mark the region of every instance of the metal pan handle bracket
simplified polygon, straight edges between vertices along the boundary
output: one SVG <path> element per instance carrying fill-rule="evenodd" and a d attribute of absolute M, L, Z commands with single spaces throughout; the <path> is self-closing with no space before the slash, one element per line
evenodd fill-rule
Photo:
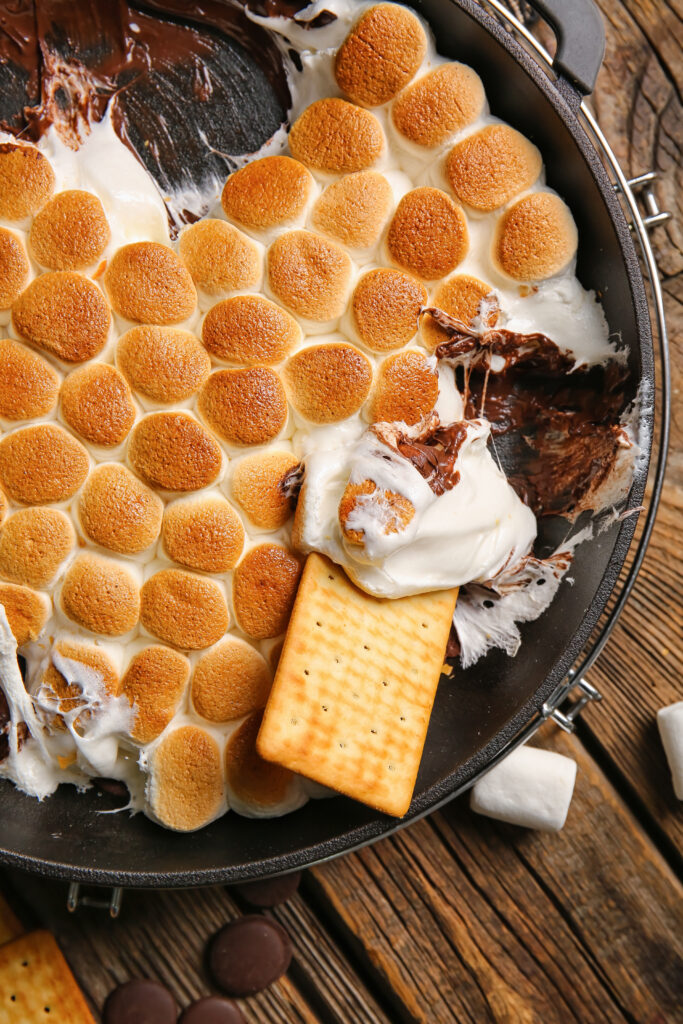
<path fill-rule="evenodd" d="M 81 884 L 73 881 L 69 886 L 67 898 L 67 910 L 72 913 L 76 911 L 79 906 L 84 906 L 107 910 L 112 918 L 117 918 L 120 914 L 123 892 L 122 887 L 112 887 L 109 899 L 81 894 Z"/>
<path fill-rule="evenodd" d="M 583 95 L 588 95 L 593 91 L 605 50 L 605 30 L 601 15 L 593 0 L 528 0 L 531 4 L 551 26 L 557 38 L 557 50 L 553 63 L 553 69 L 565 78 Z"/>

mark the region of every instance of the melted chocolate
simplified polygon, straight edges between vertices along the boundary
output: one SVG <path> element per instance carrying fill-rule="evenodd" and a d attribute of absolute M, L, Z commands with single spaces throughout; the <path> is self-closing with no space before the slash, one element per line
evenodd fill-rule
<path fill-rule="evenodd" d="M 4 761 L 10 754 L 10 732 L 12 725 L 11 714 L 7 698 L 3 690 L 0 687 L 0 762 Z M 24 721 L 17 724 L 17 744 L 19 751 L 29 734 L 27 725 Z"/>
<path fill-rule="evenodd" d="M 602 366 L 576 367 L 572 355 L 561 351 L 552 340 L 542 333 L 522 334 L 499 328 L 477 331 L 434 307 L 426 310 L 450 336 L 436 350 L 436 357 L 463 369 L 466 418 L 484 417 L 491 422 L 493 438 L 505 437 L 506 444 L 496 451 L 504 456 L 511 485 L 538 516 L 561 515 L 572 517 L 584 509 L 592 508 L 591 497 L 613 470 L 620 450 L 630 444 L 620 421 L 627 404 L 626 393 L 627 369 L 616 360 Z M 494 371 L 498 359 L 503 365 Z"/>
<path fill-rule="evenodd" d="M 463 423 L 455 423 L 444 426 L 429 426 L 416 438 L 400 432 L 391 441 L 375 427 L 378 436 L 411 462 L 437 496 L 441 495 L 456 486 L 460 478 L 456 465 L 460 449 L 467 437 L 467 425 Z"/>

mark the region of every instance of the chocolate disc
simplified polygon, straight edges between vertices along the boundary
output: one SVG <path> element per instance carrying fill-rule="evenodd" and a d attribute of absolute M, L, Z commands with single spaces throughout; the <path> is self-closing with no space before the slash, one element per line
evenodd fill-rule
<path fill-rule="evenodd" d="M 261 991 L 285 973 L 291 961 L 292 951 L 288 935 L 282 926 L 268 918 L 257 915 L 248 915 L 228 924 L 213 937 L 209 952 L 209 968 L 216 986 L 230 995 L 245 996 Z"/>
<path fill-rule="evenodd" d="M 160 983 L 146 979 L 134 979 L 115 988 L 108 996 L 104 1006 L 102 1017 L 103 1024 L 176 1024 L 178 1010 L 176 1002 L 170 991 Z"/>
<path fill-rule="evenodd" d="M 189 1006 L 183 1011 L 178 1024 L 245 1024 L 244 1016 L 236 1003 L 231 1000 L 215 997 L 207 997 L 197 1001 Z"/>
<path fill-rule="evenodd" d="M 237 894 L 253 907 L 264 908 L 270 908 L 283 903 L 291 899 L 298 889 L 302 873 L 299 871 L 276 877 L 236 885 L 232 887 Z"/>

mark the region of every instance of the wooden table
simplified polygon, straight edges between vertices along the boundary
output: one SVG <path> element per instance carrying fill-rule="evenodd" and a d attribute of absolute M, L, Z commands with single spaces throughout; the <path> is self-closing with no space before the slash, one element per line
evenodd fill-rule
<path fill-rule="evenodd" d="M 298 897 L 272 913 L 292 935 L 296 956 L 286 979 L 242 1005 L 248 1022 L 364 1024 L 422 1021 L 432 1024 L 501 1022 L 553 1024 L 613 1022 L 660 1024 L 683 1020 L 682 907 L 679 873 L 683 815 L 674 796 L 655 725 L 655 710 L 680 698 L 683 655 L 681 556 L 683 529 L 683 407 L 679 392 L 683 370 L 683 221 L 680 217 L 683 174 L 679 145 L 683 134 L 680 0 L 600 0 L 608 32 L 607 52 L 593 104 L 623 167 L 632 175 L 654 168 L 663 175 L 658 186 L 660 205 L 680 215 L 652 236 L 664 284 L 673 351 L 674 403 L 673 448 L 661 511 L 647 560 L 632 598 L 591 678 L 607 699 L 589 711 L 572 737 L 546 725 L 538 743 L 574 757 L 580 769 L 567 826 L 558 835 L 536 834 L 473 816 L 464 798 L 382 843 L 306 872 Z M 55 933 L 96 1013 L 111 987 L 132 976 L 148 975 L 166 982 L 184 1004 L 209 990 L 201 962 L 207 937 L 243 909 L 227 890 L 128 894 L 118 922 L 97 911 L 66 912 L 66 886 L 14 874 L 4 876 L 9 898 L 27 926 L 43 923 Z"/>

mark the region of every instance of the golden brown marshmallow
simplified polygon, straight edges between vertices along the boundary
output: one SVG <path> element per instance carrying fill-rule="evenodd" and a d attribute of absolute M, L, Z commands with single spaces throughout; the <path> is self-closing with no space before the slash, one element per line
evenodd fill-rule
<path fill-rule="evenodd" d="M 228 177 L 223 190 L 221 200 L 224 212 L 228 218 L 252 230 L 263 230 L 293 221 L 303 213 L 311 193 L 313 185 L 312 175 L 303 164 L 286 156 L 270 156 L 251 162 Z"/>
<path fill-rule="evenodd" d="M 219 302 L 208 311 L 202 326 L 202 342 L 206 349 L 216 358 L 230 362 L 248 365 L 277 363 L 283 360 L 301 339 L 301 329 L 293 317 L 276 304 L 259 295 L 239 295 Z"/>
<path fill-rule="evenodd" d="M 69 682 L 53 663 L 49 663 L 41 680 L 40 695 L 42 699 L 48 698 L 55 703 L 58 713 L 52 715 L 43 711 L 43 715 L 47 720 L 50 731 L 65 731 L 66 725 L 63 717 L 84 706 L 85 702 L 82 688 L 77 682 Z M 76 662 L 98 676 L 103 694 L 115 694 L 118 686 L 118 675 L 107 654 L 100 649 L 92 645 L 66 640 L 61 640 L 54 644 L 52 652 L 72 662 Z M 77 732 L 84 718 L 90 717 L 91 711 L 89 710 L 75 718 L 74 725 Z"/>
<path fill-rule="evenodd" d="M 331 343 L 311 346 L 298 352 L 287 361 L 283 373 L 292 404 L 303 417 L 315 423 L 331 423 L 344 419 L 358 411 L 368 396 L 372 381 L 372 366 L 366 356 L 358 349 L 346 343 Z"/>
<path fill-rule="evenodd" d="M 45 587 L 53 580 L 62 564 L 73 549 L 76 539 L 71 520 L 64 512 L 48 508 L 29 508 L 16 511 L 5 521 L 0 529 L 0 576 L 6 580 L 36 588 Z"/>
<path fill-rule="evenodd" d="M 182 230 L 179 240 L 179 254 L 189 271 L 196 287 L 209 296 L 219 296 L 228 292 L 256 287 L 261 277 L 261 256 L 256 244 L 235 227 L 220 219 L 204 219 Z"/>
<path fill-rule="evenodd" d="M 164 515 L 162 537 L 167 555 L 176 562 L 190 569 L 215 573 L 228 571 L 237 563 L 244 546 L 244 529 L 238 516 L 228 501 L 216 494 L 204 497 L 178 501 L 167 507 Z"/>
<path fill-rule="evenodd" d="M 149 415 L 140 421 L 132 431 L 128 446 L 128 457 L 132 468 L 144 481 L 154 487 L 174 491 L 189 491 L 201 489 L 214 482 L 218 476 L 222 465 L 221 448 L 204 427 L 188 414 L 180 412 L 161 412 Z"/>
<path fill-rule="evenodd" d="M 267 255 L 267 270 L 269 285 L 274 295 L 289 309 L 297 315 L 319 323 L 324 323 L 340 316 L 345 307 L 351 280 L 352 264 L 347 254 L 336 244 L 308 231 L 295 231 L 281 235 L 270 248 Z"/>
<path fill-rule="evenodd" d="M 23 586 L 7 583 L 0 583 L 0 603 L 4 608 L 10 628 L 15 638 L 18 648 L 37 639 L 45 626 L 52 612 L 52 603 L 46 595 L 32 590 Z"/>
<path fill-rule="evenodd" d="M 247 515 L 251 523 L 262 529 L 271 530 L 278 529 L 286 523 L 293 513 L 292 502 L 283 489 L 282 484 L 285 477 L 299 462 L 294 455 L 286 451 L 267 451 L 245 457 L 238 462 L 234 470 L 231 483 L 233 495 Z"/>
<path fill-rule="evenodd" d="M 132 574 L 118 562 L 89 553 L 78 556 L 69 569 L 65 577 L 61 593 L 61 603 L 63 611 L 72 621 L 96 634 L 111 636 L 120 636 L 130 631 L 137 623 L 140 611 L 140 592 Z"/>
<path fill-rule="evenodd" d="M 226 782 L 230 790 L 238 799 L 265 811 L 282 803 L 286 798 L 290 787 L 295 777 L 293 773 L 277 764 L 265 760 L 257 753 L 256 742 L 262 719 L 262 711 L 257 711 L 248 718 L 228 739 L 225 752 Z"/>
<path fill-rule="evenodd" d="M 454 270 L 466 255 L 469 245 L 469 239 L 466 219 L 462 210 L 441 190 L 427 186 L 414 189 L 403 197 L 390 224 L 387 237 L 387 247 L 392 260 L 403 269 L 424 279 L 431 280 L 442 277 Z"/>
<path fill-rule="evenodd" d="M 364 109 L 337 98 L 325 98 L 316 101 L 306 108 L 292 126 L 289 136 L 289 144 L 293 156 L 307 166 L 323 173 L 347 173 L 369 169 L 379 159 L 384 147 L 384 135 L 380 124 L 376 117 Z"/>
<path fill-rule="evenodd" d="M 148 548 L 159 537 L 163 513 L 163 504 L 158 496 L 122 465 L 112 463 L 98 465 L 89 475 L 78 501 L 78 513 L 83 531 L 91 540 L 109 550 L 128 555 L 136 554 Z"/>
<path fill-rule="evenodd" d="M 202 655 L 195 668 L 191 690 L 192 701 L 195 711 L 207 721 L 222 723 L 232 721 L 264 707 L 270 690 L 271 674 L 265 659 L 251 644 L 239 638 L 230 636 Z"/>
<path fill-rule="evenodd" d="M 338 50 L 335 61 L 335 76 L 340 89 L 355 102 L 367 106 L 379 106 L 393 99 L 408 83 L 416 73 L 426 53 L 427 41 L 423 28 L 413 13 L 396 4 L 381 3 L 365 11 Z"/>
<path fill-rule="evenodd" d="M 78 190 L 67 190 L 54 195 L 35 216 L 29 235 L 29 246 L 37 263 L 50 270 L 68 271 L 83 270 L 101 257 L 112 236 L 101 201 L 90 192 Z"/>
<path fill-rule="evenodd" d="M 103 279 L 106 290 L 113 308 L 119 315 L 128 320 L 161 325 L 172 325 L 188 319 L 196 307 L 197 296 L 190 272 L 173 250 L 157 242 L 144 241 L 128 244 L 118 249 L 108 263 Z"/>
<path fill-rule="evenodd" d="M 376 243 L 389 216 L 393 205 L 393 195 L 390 185 L 382 175 L 373 170 L 346 175 L 329 185 L 318 199 L 313 209 L 311 220 L 314 228 L 343 245 L 353 249 L 368 249 Z"/>
<path fill-rule="evenodd" d="M 374 481 L 368 479 L 358 483 L 348 483 L 339 505 L 338 518 L 343 535 L 349 543 L 360 546 L 364 545 L 364 531 L 349 527 L 348 521 L 362 499 L 372 496 L 374 501 L 381 505 L 383 512 L 385 534 L 398 533 L 404 530 L 414 517 L 415 511 L 413 504 L 408 498 L 396 492 L 384 489 L 377 493 L 377 486 Z"/>
<path fill-rule="evenodd" d="M 486 326 L 493 327 L 498 320 L 499 304 L 491 286 L 472 276 L 461 274 L 452 277 L 440 283 L 433 294 L 430 303 L 469 326 L 485 311 Z M 438 325 L 431 316 L 424 316 L 421 322 L 421 333 L 424 344 L 430 351 L 434 351 L 438 345 L 447 340 L 449 336 L 444 328 Z"/>
<path fill-rule="evenodd" d="M 5 228 L 0 227 L 0 309 L 8 309 L 17 299 L 28 282 L 30 271 L 29 261 L 21 239 L 13 232 Z"/>
<path fill-rule="evenodd" d="M 15 302 L 12 309 L 12 322 L 16 332 L 25 341 L 67 363 L 78 363 L 92 358 L 102 350 L 108 338 L 111 322 L 111 313 L 103 293 L 92 280 L 74 271 L 42 273 L 32 281 Z"/>
<path fill-rule="evenodd" d="M 400 348 L 409 343 L 417 333 L 419 314 L 427 299 L 427 292 L 423 284 L 412 277 L 398 270 L 379 268 L 368 272 L 360 279 L 353 293 L 351 308 L 354 326 L 363 343 L 374 352 L 385 352 Z"/>
<path fill-rule="evenodd" d="M 0 485 L 10 497 L 21 504 L 38 505 L 64 501 L 75 493 L 84 481 L 89 467 L 89 457 L 83 446 L 64 429 L 54 424 L 41 424 L 20 429 L 4 437 L 0 443 Z"/>
<path fill-rule="evenodd" d="M 228 609 L 221 589 L 212 581 L 185 571 L 171 569 L 159 571 L 147 580 L 142 588 L 140 620 L 149 633 L 170 644 L 181 649 L 194 650 L 206 648 L 217 642 L 227 630 L 229 623 Z"/>
<path fill-rule="evenodd" d="M 578 243 L 578 233 L 569 208 L 557 195 L 546 192 L 535 192 L 519 200 L 506 210 L 498 222 L 493 245 L 493 257 L 501 271 L 509 277 L 519 281 L 531 281 L 547 279 L 565 269 L 575 255 Z"/>
<path fill-rule="evenodd" d="M 39 150 L 33 146 L 2 143 L 0 147 L 0 218 L 11 220 L 21 220 L 36 213 L 48 199 L 54 189 L 55 177 L 54 172 L 49 162 Z"/>
<path fill-rule="evenodd" d="M 200 391 L 197 405 L 199 413 L 212 430 L 229 443 L 242 446 L 264 444 L 276 437 L 283 429 L 287 420 L 287 403 L 284 388 L 278 374 L 269 367 L 255 366 L 245 369 L 228 369 L 216 371 L 210 375 Z"/>
<path fill-rule="evenodd" d="M 302 569 L 301 561 L 279 544 L 265 543 L 257 546 L 248 551 L 235 570 L 233 576 L 233 605 L 237 622 L 241 629 L 249 636 L 256 639 L 275 637 L 285 630 L 290 617 Z"/>
<path fill-rule="evenodd" d="M 434 408 L 439 394 L 438 376 L 436 370 L 429 365 L 424 354 L 416 350 L 407 350 L 387 357 L 379 369 L 374 393 L 371 400 L 370 415 L 371 422 L 404 422 L 409 425 L 415 425 Z"/>
<path fill-rule="evenodd" d="M 151 777 L 148 786 L 148 798 L 151 811 L 164 826 L 179 831 L 193 831 L 207 824 L 220 812 L 224 797 L 223 774 L 220 751 L 216 740 L 205 730 L 195 726 L 182 726 L 169 732 L 154 750 L 150 763 Z"/>
<path fill-rule="evenodd" d="M 497 123 L 469 136 L 453 147 L 446 161 L 446 176 L 453 191 L 460 200 L 478 211 L 490 212 L 502 206 L 519 193 L 529 188 L 539 176 L 542 166 L 542 158 L 537 148 L 522 135 L 507 125 Z"/>
<path fill-rule="evenodd" d="M 61 391 L 61 409 L 64 419 L 71 428 L 86 440 L 95 445 L 109 447 L 118 445 L 126 438 L 134 422 L 136 411 L 128 384 L 124 376 L 113 365 L 93 363 L 79 368 L 65 378 Z"/>
<path fill-rule="evenodd" d="M 175 650 L 159 645 L 154 645 L 144 649 L 133 657 L 121 680 L 118 692 L 125 695 L 136 714 L 129 734 L 137 743 L 146 744 L 157 738 L 170 722 L 178 708 L 190 676 L 190 664 L 187 658 Z"/>
<path fill-rule="evenodd" d="M 156 402 L 167 403 L 182 401 L 190 397 L 207 378 L 211 367 L 210 358 L 195 335 L 179 328 L 145 325 L 135 327 L 124 333 L 117 343 L 116 354 L 117 365 L 133 389 Z"/>
<path fill-rule="evenodd" d="M 415 144 L 426 147 L 433 147 L 441 144 L 476 120 L 482 112 L 485 101 L 484 88 L 478 75 L 468 66 L 458 63 L 446 63 L 435 68 L 404 89 L 394 102 L 391 114 L 394 126 L 399 134 Z"/>
<path fill-rule="evenodd" d="M 60 385 L 60 379 L 57 373 L 45 360 L 21 343 L 8 339 L 0 339 L 0 417 L 13 421 L 38 418 L 47 415 L 57 404 Z"/>

